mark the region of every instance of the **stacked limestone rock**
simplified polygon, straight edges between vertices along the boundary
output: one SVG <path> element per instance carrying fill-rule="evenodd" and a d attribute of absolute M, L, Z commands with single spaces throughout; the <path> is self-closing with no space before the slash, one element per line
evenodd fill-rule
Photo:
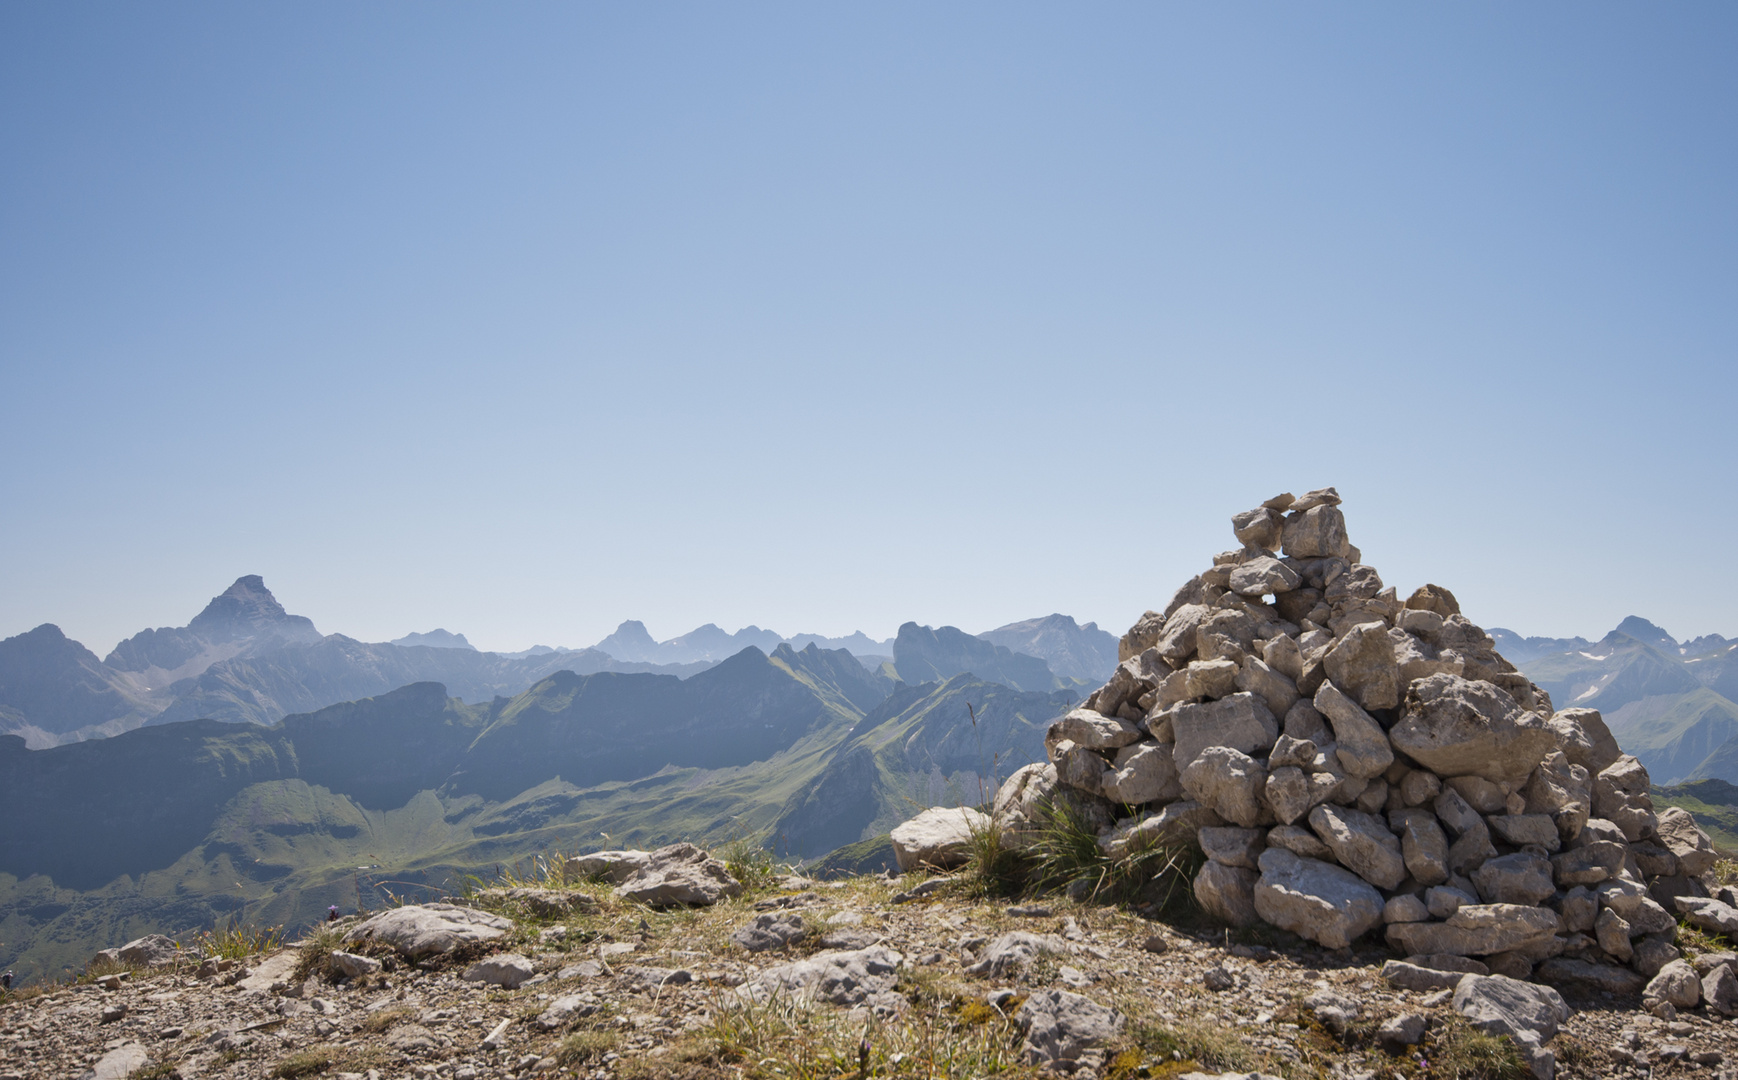
<path fill-rule="evenodd" d="M 1462 615 L 1450 591 L 1427 584 L 1402 602 L 1350 543 L 1334 488 L 1281 496 L 1232 519 L 1240 548 L 1215 557 L 1213 567 L 1185 584 L 1162 612 L 1147 612 L 1120 642 L 1121 665 L 1107 683 L 1049 729 L 1047 764 L 1025 767 L 996 796 L 995 818 L 1013 837 L 1028 834 L 1041 804 L 1062 802 L 1100 830 L 1100 844 L 1112 854 L 1195 838 L 1208 858 L 1193 886 L 1206 910 L 1236 927 L 1267 922 L 1334 949 L 1383 925 L 1389 944 L 1435 963 L 1510 974 L 1604 990 L 1633 991 L 1675 957 L 1673 899 L 1710 894 L 1713 847 L 1683 810 L 1654 813 L 1645 768 L 1620 751 L 1596 710 L 1554 710 L 1548 696 L 1494 651 L 1492 638 Z"/>

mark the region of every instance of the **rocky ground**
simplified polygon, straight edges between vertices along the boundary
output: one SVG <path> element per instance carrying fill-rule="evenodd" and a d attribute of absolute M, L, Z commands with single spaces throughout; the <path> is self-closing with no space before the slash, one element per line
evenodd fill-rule
<path fill-rule="evenodd" d="M 1376 945 L 1329 951 L 1277 931 L 1217 931 L 1189 916 L 1173 924 L 1140 917 L 1123 908 L 1057 899 L 1020 903 L 978 895 L 969 873 L 950 878 L 857 878 L 835 884 L 777 877 L 700 907 L 651 907 L 603 881 L 556 891 L 496 892 L 471 900 L 499 917 L 414 908 L 368 924 L 354 917 L 290 947 L 228 963 L 183 961 L 10 995 L 0 1006 L 0 1080 L 94 1077 L 443 1077 L 452 1080 L 517 1077 L 800 1077 L 1028 1075 L 1053 1070 L 1088 1076 L 1266 1075 L 1289 1077 L 1525 1076 L 1529 1052 L 1474 1030 L 1494 1014 L 1452 973 L 1384 975 L 1395 954 Z M 1535 1016 L 1496 995 L 1496 1008 L 1535 1025 L 1561 1077 L 1738 1076 L 1738 1023 L 1699 1009 L 1666 1020 L 1642 1011 L 1639 997 L 1569 997 L 1566 1020 Z M 1698 936 L 1681 942 L 1693 956 L 1719 943 Z M 363 925 L 374 929 L 345 945 L 339 938 Z"/>

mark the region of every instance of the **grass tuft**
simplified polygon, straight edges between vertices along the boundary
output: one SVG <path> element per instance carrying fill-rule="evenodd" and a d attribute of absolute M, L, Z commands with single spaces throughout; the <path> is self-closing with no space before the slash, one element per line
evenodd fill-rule
<path fill-rule="evenodd" d="M 781 871 L 775 860 L 772 853 L 748 836 L 737 836 L 727 841 L 712 854 L 724 864 L 732 877 L 742 884 L 746 892 L 753 892 L 768 887 Z"/>
<path fill-rule="evenodd" d="M 283 926 L 264 927 L 245 925 L 234 919 L 217 924 L 214 929 L 203 932 L 195 939 L 193 950 L 203 958 L 239 960 L 263 952 L 274 950 L 282 946 L 285 936 Z"/>
<path fill-rule="evenodd" d="M 328 1046 L 317 1046 L 291 1055 L 275 1065 L 269 1075 L 280 1080 L 293 1080 L 322 1073 L 334 1066 L 340 1059 L 341 1053 L 337 1048 Z"/>
<path fill-rule="evenodd" d="M 362 1029 L 373 1034 L 380 1034 L 401 1022 L 409 1020 L 416 1015 L 417 1010 L 409 1007 L 394 1007 L 382 1009 L 371 1014 L 363 1021 Z"/>
<path fill-rule="evenodd" d="M 1005 830 L 992 820 L 987 825 L 971 827 L 968 854 L 965 872 L 970 883 L 968 893 L 981 897 L 1015 897 L 1027 889 L 1032 873 L 1032 866 L 1024 853 L 1009 844 Z"/>
<path fill-rule="evenodd" d="M 330 978 L 333 974 L 330 962 L 331 953 L 336 951 L 342 942 L 344 930 L 334 925 L 323 923 L 307 934 L 299 948 L 298 959 L 291 980 L 299 983 L 311 977 Z"/>
<path fill-rule="evenodd" d="M 1137 1048 L 1160 1061 L 1191 1063 L 1193 1068 L 1182 1071 L 1193 1071 L 1206 1067 L 1218 1072 L 1247 1070 L 1255 1066 L 1254 1056 L 1236 1030 L 1222 1025 L 1196 1021 L 1164 1023 L 1141 1019 L 1130 1024 L 1130 1036 Z"/>
<path fill-rule="evenodd" d="M 573 1067 L 598 1061 L 620 1045 L 620 1036 L 616 1032 L 595 1028 L 575 1032 L 564 1039 L 554 1054 L 558 1064 L 563 1067 Z"/>
<path fill-rule="evenodd" d="M 1517 1046 L 1506 1036 L 1498 1037 L 1479 1031 L 1458 1015 L 1451 1015 L 1434 1026 L 1424 1045 L 1424 1055 L 1430 1066 L 1430 1075 L 1448 1080 L 1527 1080 L 1532 1072 Z"/>
<path fill-rule="evenodd" d="M 1032 1076 L 1020 1058 L 1018 1033 L 1005 1017 L 962 1020 L 959 999 L 940 1011 L 919 1007 L 889 1019 L 853 1020 L 845 1013 L 811 1006 L 778 994 L 763 1003 L 720 997 L 711 1011 L 711 1021 L 699 1034 L 707 1045 L 695 1059 L 716 1061 L 729 1074 L 756 1080 L 834 1080 L 838 1078 L 877 1076 L 922 1077 L 931 1080 L 962 1080 L 990 1075 Z"/>
<path fill-rule="evenodd" d="M 1100 847 L 1096 830 L 1084 816 L 1068 804 L 1059 802 L 1042 809 L 1033 850 L 1032 876 L 1037 888 L 1082 893 L 1087 901 L 1102 900 L 1127 903 L 1139 899 L 1165 910 L 1189 907 L 1193 901 L 1191 881 L 1200 860 L 1199 853 L 1190 847 L 1151 846 L 1114 858 Z"/>
<path fill-rule="evenodd" d="M 1674 943 L 1687 955 L 1692 958 L 1699 955 L 1730 950 L 1732 945 L 1725 936 L 1704 930 L 1680 919 Z"/>

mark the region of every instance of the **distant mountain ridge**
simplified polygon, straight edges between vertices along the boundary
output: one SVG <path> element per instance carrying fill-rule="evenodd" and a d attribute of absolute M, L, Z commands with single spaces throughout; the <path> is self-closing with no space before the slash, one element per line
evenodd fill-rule
<path fill-rule="evenodd" d="M 469 704 L 426 681 L 260 725 L 196 721 L 156 724 L 108 738 L 31 751 L 15 736 L 0 736 L 0 909 L 9 912 L 0 961 L 31 980 L 150 929 L 186 932 L 244 911 L 261 922 L 304 925 L 332 904 L 385 903 L 378 880 L 402 896 L 409 880 L 443 881 L 533 853 L 754 836 L 788 857 L 813 855 L 881 833 L 910 814 L 912 804 L 976 804 L 1014 767 L 1043 757 L 1043 733 L 1074 695 L 1024 692 L 966 675 L 912 687 L 866 667 L 847 651 L 779 645 L 769 655 L 752 647 L 686 678 L 647 673 L 552 673 L 521 694 Z M 422 646 L 404 651 L 472 657 L 490 655 Z M 300 650 L 338 644 L 377 649 L 333 635 Z"/>
<path fill-rule="evenodd" d="M 752 625 L 730 634 L 712 623 L 659 643 L 640 621 L 627 620 L 596 646 L 580 649 L 538 646 L 516 653 L 481 652 L 462 634 L 439 628 L 376 644 L 319 631 L 311 619 L 288 612 L 258 575 L 245 575 L 211 600 L 186 626 L 146 629 L 121 642 L 102 660 L 51 624 L 0 641 L 0 732 L 18 733 L 32 749 L 115 735 L 139 726 L 208 718 L 234 722 L 271 723 L 285 716 L 373 696 L 416 682 L 440 682 L 454 696 L 473 702 L 518 694 L 557 671 L 591 674 L 608 671 L 692 675 L 753 647 L 768 655 L 783 646 L 847 652 L 872 672 L 895 662 L 897 638 L 877 641 L 859 631 L 842 638 L 803 633 L 790 638 Z M 907 681 L 942 681 L 964 672 L 1026 691 L 1043 692 L 1101 680 L 1115 664 L 1115 637 L 1058 614 L 997 628 L 975 638 L 951 627 L 929 632 L 925 642 L 906 640 Z"/>
<path fill-rule="evenodd" d="M 928 682 L 944 682 L 960 674 L 968 673 L 987 681 L 999 683 L 1021 691 L 1047 693 L 1076 686 L 1075 681 L 1059 679 L 1042 659 L 1013 651 L 950 626 L 932 628 L 909 622 L 902 625 L 894 642 L 893 665 L 900 680 L 913 685 Z"/>
<path fill-rule="evenodd" d="M 365 643 L 340 635 L 322 635 L 309 618 L 288 613 L 257 575 L 246 575 L 210 601 L 186 626 L 147 629 L 121 642 L 102 660 L 51 623 L 0 641 L 0 733 L 18 734 L 33 749 L 115 735 L 145 725 L 200 718 L 269 724 L 289 714 L 383 693 L 410 683 L 431 680 L 451 685 L 456 694 L 474 702 L 519 693 L 557 670 L 692 674 L 711 665 L 626 663 L 595 650 L 536 652 L 515 657 L 476 652 L 462 636 L 442 630 L 409 637 L 409 644 Z"/>
<path fill-rule="evenodd" d="M 1655 784 L 1671 785 L 1711 778 L 1738 783 L 1738 643 L 1713 634 L 1682 643 L 1648 620 L 1632 615 L 1595 643 L 1580 639 L 1511 638 L 1524 643 L 1522 648 L 1506 652 L 1505 638 L 1498 637 L 1498 649 L 1550 695 L 1556 708 L 1586 707 L 1599 709 L 1624 751 L 1634 755 L 1647 767 Z"/>
<path fill-rule="evenodd" d="M 477 651 L 462 633 L 454 634 L 441 627 L 430 631 L 420 633 L 414 632 L 393 640 L 389 644 L 403 647 L 422 646 L 437 648 L 453 648 Z"/>
<path fill-rule="evenodd" d="M 1100 629 L 1096 623 L 1077 624 L 1073 618 L 1059 613 L 1040 618 L 1007 624 L 976 636 L 995 645 L 1044 660 L 1054 674 L 1098 685 L 1108 679 L 1118 664 L 1118 636 Z"/>
<path fill-rule="evenodd" d="M 859 631 L 841 639 L 806 633 L 786 638 L 776 632 L 750 625 L 732 634 L 709 622 L 685 634 L 660 642 L 652 637 L 643 622 L 627 619 L 592 648 L 623 661 L 666 663 L 716 662 L 752 646 L 768 652 L 785 643 L 798 651 L 813 643 L 823 649 L 849 651 L 860 659 L 891 656 L 892 640 L 877 642 Z"/>

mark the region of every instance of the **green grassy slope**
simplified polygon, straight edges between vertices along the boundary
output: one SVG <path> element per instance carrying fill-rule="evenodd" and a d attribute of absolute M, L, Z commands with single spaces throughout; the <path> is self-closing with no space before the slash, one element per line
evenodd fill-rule
<path fill-rule="evenodd" d="M 1722 774 L 1719 760 L 1710 769 L 1704 766 L 1720 748 L 1738 736 L 1738 705 L 1711 689 L 1699 687 L 1684 693 L 1640 698 L 1604 715 L 1621 748 L 1640 759 L 1656 782 L 1669 785 L 1688 778 L 1712 775 L 1738 780 L 1738 773 Z"/>
<path fill-rule="evenodd" d="M 1674 786 L 1653 788 L 1652 796 L 1657 808 L 1676 806 L 1690 812 L 1719 849 L 1731 856 L 1738 855 L 1738 787 L 1721 779 L 1704 779 Z"/>
<path fill-rule="evenodd" d="M 805 786 L 786 805 L 772 828 L 780 849 L 801 857 L 812 858 L 883 833 L 927 807 L 937 805 L 977 805 L 991 798 L 1002 780 L 1019 767 L 1044 758 L 1043 737 L 1050 721 L 1061 714 L 1073 699 L 1069 692 L 1028 693 L 966 675 L 898 690 L 859 723 L 812 784 Z"/>

